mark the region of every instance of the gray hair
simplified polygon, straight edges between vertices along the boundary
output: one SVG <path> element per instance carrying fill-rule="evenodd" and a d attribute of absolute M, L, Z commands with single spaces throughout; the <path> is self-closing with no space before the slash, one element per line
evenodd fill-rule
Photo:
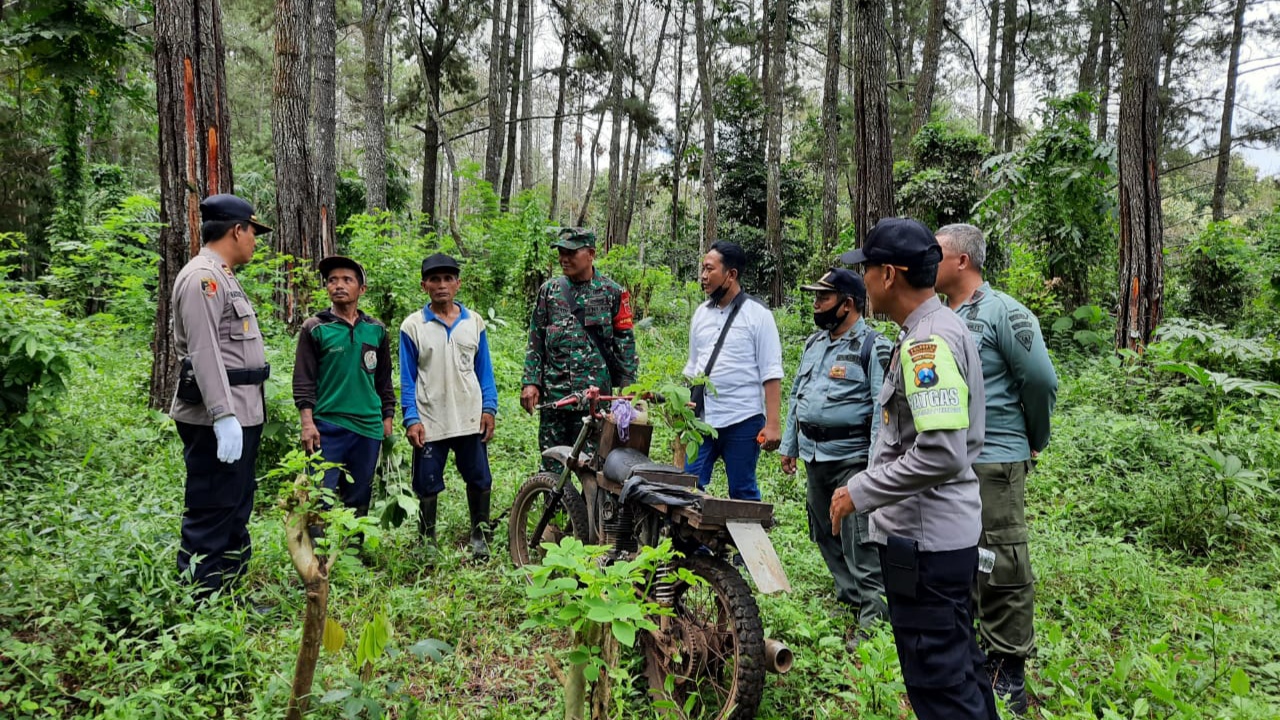
<path fill-rule="evenodd" d="M 971 262 L 978 270 L 982 270 L 986 259 L 986 242 L 982 231 L 975 226 L 963 223 L 948 224 L 940 228 L 934 233 L 937 238 L 947 237 L 952 248 L 958 252 L 969 256 Z"/>

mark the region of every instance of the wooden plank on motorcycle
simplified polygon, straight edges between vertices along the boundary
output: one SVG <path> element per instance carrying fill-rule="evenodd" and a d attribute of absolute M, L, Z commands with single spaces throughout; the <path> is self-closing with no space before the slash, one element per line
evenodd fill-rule
<path fill-rule="evenodd" d="M 758 522 L 728 521 L 726 526 L 759 591 L 764 594 L 791 591 L 791 586 L 778 557 L 762 525 Z"/>
<path fill-rule="evenodd" d="M 701 517 L 701 525 L 722 524 L 734 520 L 754 521 L 767 523 L 773 519 L 772 504 L 752 501 L 727 499 L 709 496 L 704 496 L 702 500 Z"/>

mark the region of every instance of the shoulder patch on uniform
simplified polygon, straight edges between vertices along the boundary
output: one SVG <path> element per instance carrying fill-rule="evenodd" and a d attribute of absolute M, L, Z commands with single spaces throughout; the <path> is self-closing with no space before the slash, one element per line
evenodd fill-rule
<path fill-rule="evenodd" d="M 618 312 L 613 318 L 613 329 L 616 331 L 624 331 L 633 330 L 634 322 L 631 306 L 631 302 L 630 293 L 624 289 L 621 293 Z"/>
<path fill-rule="evenodd" d="M 200 281 L 202 292 L 208 297 L 215 297 L 218 287 L 216 280 L 211 277 L 203 277 Z"/>
<path fill-rule="evenodd" d="M 968 388 L 949 345 L 935 334 L 926 339 L 909 341 L 904 348 L 904 375 L 906 394 L 917 432 L 969 428 L 969 395 Z"/>

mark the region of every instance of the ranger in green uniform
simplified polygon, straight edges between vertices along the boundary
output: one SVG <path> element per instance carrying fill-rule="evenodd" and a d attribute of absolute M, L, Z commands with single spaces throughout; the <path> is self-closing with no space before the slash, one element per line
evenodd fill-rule
<path fill-rule="evenodd" d="M 784 474 L 795 474 L 798 460 L 804 460 L 807 479 L 807 505 L 810 533 L 834 579 L 838 601 L 856 611 L 860 629 L 888 618 L 878 550 L 869 539 L 867 514 L 848 516 L 839 536 L 833 536 L 828 518 L 832 493 L 852 474 L 866 468 L 872 439 L 879 424 L 880 409 L 876 400 L 893 347 L 891 342 L 866 324 L 862 317 L 867 300 L 863 279 L 849 270 L 838 267 L 802 290 L 815 293 L 813 318 L 819 329 L 808 338 L 790 396 L 787 424 L 780 449 Z"/>
<path fill-rule="evenodd" d="M 989 655 L 988 668 L 995 680 L 995 691 L 1006 698 L 1009 708 L 1020 714 L 1026 711 L 1025 662 L 1034 649 L 1033 609 L 1034 579 L 1028 553 L 1028 530 L 1025 515 L 1025 480 L 1035 457 L 1047 446 L 1050 436 L 1050 417 L 1056 400 L 1057 376 L 1044 343 L 1038 319 L 1024 306 L 1004 293 L 992 289 L 981 274 L 987 247 L 980 228 L 956 223 L 936 231 L 943 251 L 936 288 L 947 296 L 948 305 L 966 322 L 980 353 L 985 389 L 986 434 L 984 447 L 973 467 L 981 486 L 983 535 L 979 546 L 995 552 L 995 564 L 990 574 L 980 574 L 977 586 L 977 614 L 980 638 Z"/>
<path fill-rule="evenodd" d="M 562 228 L 552 245 L 559 250 L 559 262 L 565 275 L 546 281 L 539 290 L 530 323 L 529 338 L 522 381 L 521 406 L 530 414 L 540 403 L 551 402 L 592 386 L 607 390 L 624 387 L 634 382 L 638 366 L 629 293 L 615 282 L 599 274 L 594 268 L 596 237 L 591 229 Z M 557 445 L 572 445 L 581 428 L 581 414 L 577 411 L 543 409 L 540 416 L 539 443 L 542 449 Z M 543 470 L 559 472 L 559 463 L 543 459 Z"/>
<path fill-rule="evenodd" d="M 843 519 L 851 512 L 870 513 L 871 539 L 880 545 L 889 613 L 908 697 L 919 720 L 998 720 L 984 655 L 975 640 L 970 596 L 978 570 L 978 542 L 982 527 L 978 480 L 971 467 L 983 445 L 985 399 L 978 351 L 964 323 L 935 296 L 934 283 L 942 253 L 931 231 L 912 219 L 885 218 L 868 233 L 863 247 L 840 256 L 841 262 L 866 265 L 864 279 L 871 304 L 902 327 L 879 400 L 883 412 L 869 467 L 853 476 L 833 494 L 830 512 L 833 530 L 839 533 Z"/>

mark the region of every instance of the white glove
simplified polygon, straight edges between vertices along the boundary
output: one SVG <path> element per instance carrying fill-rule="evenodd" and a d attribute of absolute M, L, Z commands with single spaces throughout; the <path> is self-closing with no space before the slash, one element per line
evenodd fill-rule
<path fill-rule="evenodd" d="M 238 461 L 242 455 L 243 447 L 243 433 L 242 428 L 235 416 L 229 415 L 215 420 L 213 427 L 217 441 L 217 457 L 219 461 L 230 464 Z"/>

